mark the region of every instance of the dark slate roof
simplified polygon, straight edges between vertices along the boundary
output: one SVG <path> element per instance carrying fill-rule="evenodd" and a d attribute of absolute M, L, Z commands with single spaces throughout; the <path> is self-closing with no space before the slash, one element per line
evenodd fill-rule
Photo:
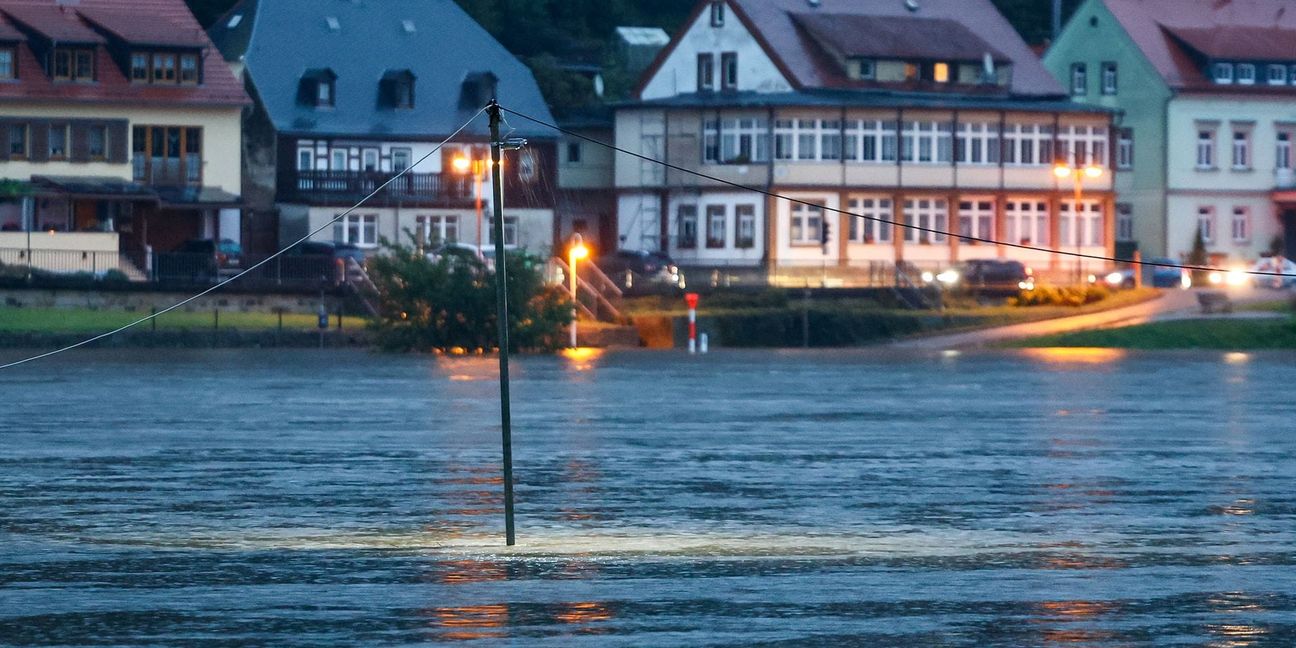
<path fill-rule="evenodd" d="M 816 7 L 805 0 L 728 0 L 738 16 L 755 34 L 765 50 L 787 75 L 794 88 L 830 88 L 850 85 L 841 68 L 819 52 L 820 46 L 802 29 L 797 28 L 798 17 L 819 14 L 870 17 L 879 20 L 923 18 L 954 21 L 980 40 L 991 45 L 1013 65 L 1011 92 L 1016 95 L 1065 95 L 1065 90 L 1051 75 L 1014 29 L 989 0 L 918 0 L 916 11 L 910 11 L 902 0 L 819 0 Z"/>
<path fill-rule="evenodd" d="M 460 108 L 463 81 L 486 71 L 498 78 L 497 98 L 503 106 L 551 122 L 552 117 L 530 71 L 451 0 L 243 0 L 208 31 L 228 61 L 243 60 L 261 101 L 279 132 L 363 137 L 441 140 L 469 119 L 477 108 Z M 334 108 L 317 108 L 298 103 L 300 79 L 308 70 L 326 68 L 337 74 Z M 414 109 L 392 109 L 379 105 L 379 83 L 390 70 L 407 69 L 416 77 Z M 516 118 L 512 124 L 515 137 L 555 138 L 557 133 Z M 487 120 L 483 114 L 464 133 L 478 139 L 487 137 Z M 237 14 L 242 16 L 234 28 L 228 27 Z"/>
<path fill-rule="evenodd" d="M 1100 106 L 1081 104 L 1062 98 L 1043 97 L 1025 98 L 1020 96 L 994 95 L 988 96 L 837 89 L 810 89 L 797 92 L 775 93 L 742 92 L 736 93 L 689 93 L 653 100 L 624 102 L 616 107 L 746 109 L 776 107 L 892 108 L 946 110 L 982 110 L 1022 112 L 1111 114 L 1118 111 Z"/>
<path fill-rule="evenodd" d="M 794 20 L 814 38 L 824 45 L 848 57 L 958 61 L 981 61 L 985 54 L 990 54 L 995 61 L 1005 62 L 1010 59 L 958 22 L 952 19 L 906 16 L 882 17 L 878 16 L 806 12 L 794 14 Z"/>

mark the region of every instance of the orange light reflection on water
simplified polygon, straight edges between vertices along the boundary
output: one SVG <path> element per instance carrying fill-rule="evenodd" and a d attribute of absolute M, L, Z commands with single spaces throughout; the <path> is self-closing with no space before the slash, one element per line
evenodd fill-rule
<path fill-rule="evenodd" d="M 1028 349 L 1023 350 L 1023 356 L 1048 364 L 1108 364 L 1116 362 L 1126 357 L 1128 353 L 1123 349 L 1091 347 L 1049 347 Z"/>
<path fill-rule="evenodd" d="M 560 353 L 561 356 L 569 361 L 568 366 L 569 369 L 579 372 L 589 371 L 596 367 L 598 360 L 606 353 L 605 349 L 590 347 L 579 347 L 575 348 L 563 349 Z"/>

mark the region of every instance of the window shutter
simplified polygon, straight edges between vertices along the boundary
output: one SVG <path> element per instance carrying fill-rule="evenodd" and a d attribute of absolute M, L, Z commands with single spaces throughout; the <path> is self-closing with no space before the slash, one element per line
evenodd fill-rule
<path fill-rule="evenodd" d="M 129 123 L 125 120 L 117 120 L 108 123 L 108 158 L 111 163 L 121 164 L 129 162 L 128 152 L 129 148 Z"/>
<path fill-rule="evenodd" d="M 49 151 L 49 138 L 48 140 L 50 122 L 46 120 L 32 120 L 30 124 L 29 134 L 30 160 L 34 162 L 43 162 L 48 161 Z"/>
<path fill-rule="evenodd" d="M 11 127 L 15 122 L 5 119 L 0 119 L 0 161 L 11 158 L 10 143 L 10 131 Z"/>
<path fill-rule="evenodd" d="M 69 159 L 74 162 L 84 162 L 89 161 L 88 142 L 88 122 L 81 120 L 75 120 L 70 123 L 70 135 L 71 141 L 67 143 L 69 148 Z"/>

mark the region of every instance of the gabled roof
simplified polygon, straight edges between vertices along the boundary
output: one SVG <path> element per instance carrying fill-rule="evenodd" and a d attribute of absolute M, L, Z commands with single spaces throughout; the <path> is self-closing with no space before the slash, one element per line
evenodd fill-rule
<path fill-rule="evenodd" d="M 987 53 L 997 62 L 1008 62 L 1008 58 L 960 23 L 950 19 L 906 16 L 896 17 L 808 12 L 794 15 L 794 21 L 806 31 L 813 39 L 846 57 L 857 57 L 941 61 L 981 61 Z"/>
<path fill-rule="evenodd" d="M 15 42 L 22 42 L 27 40 L 26 36 L 19 30 L 7 19 L 0 13 L 0 42 L 12 43 Z"/>
<path fill-rule="evenodd" d="M 766 53 L 787 76 L 794 87 L 800 89 L 838 87 L 848 84 L 840 67 L 823 54 L 820 47 L 806 30 L 798 28 L 798 21 L 816 23 L 816 15 L 872 19 L 876 21 L 909 20 L 920 18 L 958 23 L 966 33 L 987 44 L 1013 65 L 1011 93 L 1017 95 L 1064 95 L 1064 89 L 1049 73 L 1015 30 L 988 0 L 919 0 L 916 11 L 910 11 L 902 0 L 820 0 L 815 7 L 805 0 L 727 0 L 737 16 L 761 44 Z M 866 40 L 868 33 L 855 35 L 855 40 Z"/>
<path fill-rule="evenodd" d="M 1193 56 L 1194 52 L 1207 57 L 1234 58 L 1260 60 L 1296 60 L 1296 0 L 1104 0 L 1106 6 L 1163 79 L 1173 88 L 1213 88 L 1214 84 L 1204 75 L 1202 63 Z"/>
<path fill-rule="evenodd" d="M 113 11 L 100 8 L 85 7 L 78 9 L 77 13 L 91 22 L 125 42 L 135 45 L 170 47 L 204 47 L 209 43 L 202 29 L 196 26 L 187 28 L 164 18 L 158 17 L 151 20 L 143 20 L 134 12 Z"/>
<path fill-rule="evenodd" d="M 504 106 L 551 122 L 552 118 L 530 71 L 451 0 L 243 0 L 208 31 L 228 60 L 242 60 L 270 119 L 279 132 L 382 138 L 440 139 L 452 133 L 482 106 L 460 107 L 465 81 L 484 78 L 488 73 L 497 78 L 498 101 Z M 390 70 L 408 70 L 416 79 L 417 100 L 413 109 L 392 110 L 379 103 L 380 82 Z M 298 102 L 298 84 L 307 70 L 329 68 L 336 76 L 333 108 L 318 108 Z M 514 120 L 517 136 L 554 139 L 556 133 L 521 120 Z M 487 121 L 482 115 L 464 133 L 480 139 L 487 135 Z"/>
<path fill-rule="evenodd" d="M 56 83 L 51 80 L 29 47 L 17 47 L 17 82 L 0 84 L 0 102 L 33 101 L 168 105 L 241 106 L 249 102 L 242 86 L 207 38 L 183 0 L 80 0 L 74 5 L 57 6 L 54 0 L 0 0 L 0 11 L 7 23 L 0 23 L 0 39 L 4 39 L 7 29 L 30 29 L 37 39 L 48 39 L 59 43 L 100 46 L 95 83 Z M 91 22 L 110 32 L 120 29 L 138 37 L 166 38 L 169 44 L 183 38 L 191 47 L 202 48 L 203 84 L 167 86 L 131 83 L 118 65 L 101 47 L 109 40 L 90 26 L 91 15 L 112 22 L 115 28 L 111 29 L 95 20 Z M 127 40 L 140 46 L 165 44 Z M 123 25 L 124 17 L 129 17 L 130 25 Z"/>

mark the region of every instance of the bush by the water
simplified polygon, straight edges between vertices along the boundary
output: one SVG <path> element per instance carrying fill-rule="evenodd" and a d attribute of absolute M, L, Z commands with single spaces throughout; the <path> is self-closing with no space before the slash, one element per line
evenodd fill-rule
<path fill-rule="evenodd" d="M 370 275 L 379 292 L 378 317 L 374 326 L 376 343 L 383 349 L 397 351 L 425 351 L 460 347 L 466 349 L 494 349 L 498 347 L 496 273 L 487 269 L 480 261 L 446 255 L 433 262 L 414 247 L 384 243 L 387 252 L 370 260 Z M 508 287 L 510 348 L 514 349 L 551 350 L 562 346 L 562 333 L 571 320 L 571 303 L 564 290 L 543 282 L 543 261 L 521 253 L 509 253 L 505 263 Z"/>
<path fill-rule="evenodd" d="M 1010 304 L 1018 306 L 1069 306 L 1076 307 L 1098 302 L 1105 299 L 1111 295 L 1111 291 L 1103 285 L 1091 285 L 1083 287 L 1067 286 L 1045 286 L 1037 286 L 1033 291 L 1024 291 L 1017 297 L 1009 300 Z"/>

